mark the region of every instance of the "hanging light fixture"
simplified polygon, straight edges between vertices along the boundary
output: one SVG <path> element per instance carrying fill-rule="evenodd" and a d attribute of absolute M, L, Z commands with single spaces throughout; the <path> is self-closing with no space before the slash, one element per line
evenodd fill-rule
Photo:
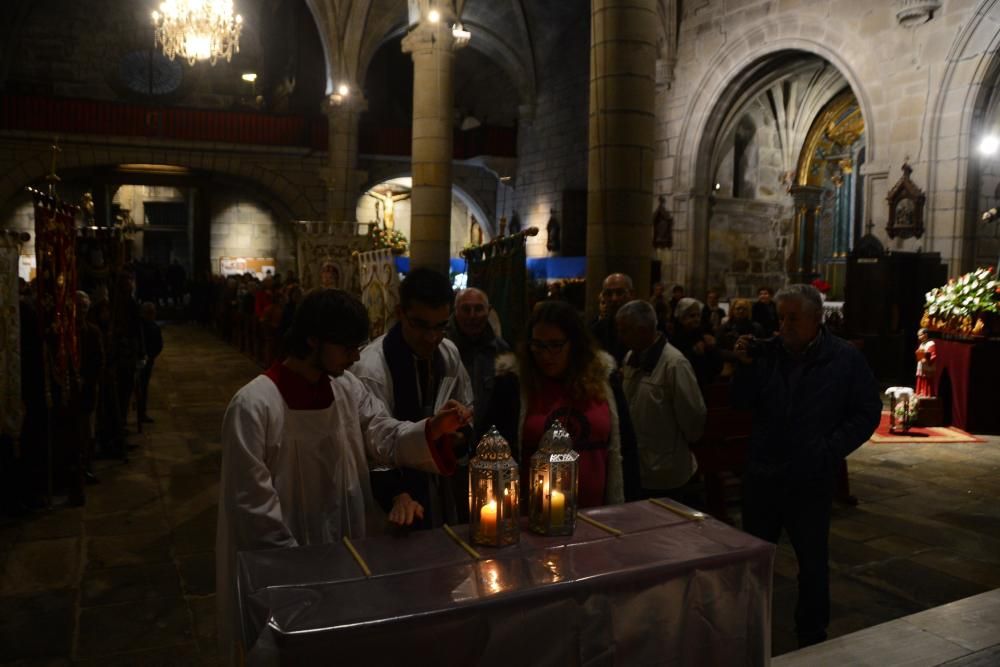
<path fill-rule="evenodd" d="M 156 41 L 162 48 L 164 54 L 172 61 L 178 54 L 192 65 L 199 60 L 210 60 L 213 66 L 221 56 L 230 62 L 233 54 L 239 52 L 239 38 L 242 27 L 242 16 L 235 14 L 232 0 L 164 0 L 156 11 L 152 12 Z"/>

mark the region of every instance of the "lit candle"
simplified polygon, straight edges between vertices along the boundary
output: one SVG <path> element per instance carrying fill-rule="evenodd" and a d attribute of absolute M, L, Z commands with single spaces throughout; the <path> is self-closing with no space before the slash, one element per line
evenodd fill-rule
<path fill-rule="evenodd" d="M 497 533 L 497 504 L 496 500 L 490 500 L 487 504 L 483 505 L 480 512 L 480 526 L 484 534 L 489 537 L 495 537 Z"/>
<path fill-rule="evenodd" d="M 562 526 L 565 518 L 565 498 L 564 494 L 557 490 L 552 490 L 550 498 L 551 499 L 550 522 L 550 526 Z"/>

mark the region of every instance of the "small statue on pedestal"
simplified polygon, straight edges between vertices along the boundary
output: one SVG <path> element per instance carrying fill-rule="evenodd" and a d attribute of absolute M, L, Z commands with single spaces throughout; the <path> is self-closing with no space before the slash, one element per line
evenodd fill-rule
<path fill-rule="evenodd" d="M 556 216 L 556 211 L 554 208 L 550 210 L 550 218 L 547 225 L 547 242 L 546 246 L 547 250 L 553 253 L 557 253 L 561 251 L 560 224 Z"/>
<path fill-rule="evenodd" d="M 672 248 L 673 242 L 673 228 L 674 222 L 673 217 L 667 209 L 665 196 L 660 195 L 658 200 L 659 204 L 657 209 L 654 214 L 653 221 L 654 237 L 653 242 L 654 248 Z"/>
<path fill-rule="evenodd" d="M 917 396 L 926 397 L 934 397 L 935 364 L 937 356 L 935 342 L 930 339 L 928 329 L 922 327 L 918 332 L 918 346 L 915 352 L 917 363 L 915 392 Z"/>

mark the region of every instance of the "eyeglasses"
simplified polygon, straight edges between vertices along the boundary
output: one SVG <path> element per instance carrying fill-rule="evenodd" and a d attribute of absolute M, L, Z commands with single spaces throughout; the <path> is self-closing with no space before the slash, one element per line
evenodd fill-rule
<path fill-rule="evenodd" d="M 557 353 L 561 352 L 568 342 L 568 339 L 564 339 L 560 341 L 546 341 L 531 339 L 528 344 L 530 350 L 535 353 L 541 353 L 545 352 L 552 353 Z"/>
<path fill-rule="evenodd" d="M 423 333 L 427 334 L 444 335 L 448 325 L 448 320 L 433 324 L 419 318 L 412 318 L 404 313 L 403 317 L 409 325 Z"/>
<path fill-rule="evenodd" d="M 348 343 L 331 340 L 328 339 L 323 342 L 333 345 L 341 346 L 347 353 L 351 353 L 355 351 L 359 353 L 368 345 L 370 341 L 366 340 L 356 343 Z"/>

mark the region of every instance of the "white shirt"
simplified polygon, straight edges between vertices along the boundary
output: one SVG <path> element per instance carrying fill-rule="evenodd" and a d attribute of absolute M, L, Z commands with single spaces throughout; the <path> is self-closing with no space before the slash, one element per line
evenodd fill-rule
<path fill-rule="evenodd" d="M 243 637 L 236 596 L 237 551 L 327 543 L 339 540 L 342 536 L 361 537 L 381 529 L 386 518 L 372 497 L 369 481 L 369 465 L 402 466 L 438 472 L 425 438 L 425 422 L 399 422 L 391 418 L 384 405 L 350 372 L 330 380 L 334 399 L 330 407 L 320 410 L 291 410 L 271 378 L 261 375 L 242 388 L 233 398 L 224 417 L 222 436 L 222 473 L 216 543 L 217 604 L 221 655 L 232 660 L 234 643 Z"/>

